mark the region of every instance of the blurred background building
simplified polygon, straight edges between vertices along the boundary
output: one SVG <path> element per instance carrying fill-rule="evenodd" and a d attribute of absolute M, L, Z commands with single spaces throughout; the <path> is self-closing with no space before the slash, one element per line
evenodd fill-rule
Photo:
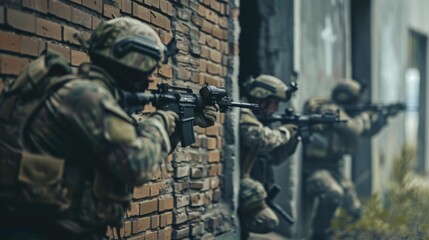
<path fill-rule="evenodd" d="M 427 113 L 429 104 L 426 97 L 427 87 L 427 51 L 428 17 L 425 13 L 429 8 L 429 2 L 422 0 L 319 0 L 250 0 L 241 2 L 240 13 L 241 34 L 240 42 L 240 81 L 244 80 L 249 74 L 265 73 L 274 75 L 289 83 L 294 71 L 298 72 L 299 89 L 292 101 L 292 106 L 297 110 L 301 110 L 306 99 L 315 96 L 329 96 L 333 85 L 344 78 L 353 78 L 367 87 L 362 102 L 382 103 L 407 102 L 408 108 L 405 113 L 389 121 L 388 126 L 378 135 L 371 139 L 363 139 L 360 144 L 359 153 L 345 161 L 344 171 L 355 183 L 360 198 L 365 199 L 375 192 L 383 193 L 391 172 L 393 158 L 405 144 L 416 149 L 417 155 L 414 166 L 416 172 L 426 175 L 428 168 L 426 148 L 428 140 Z M 304 236 L 307 228 L 301 197 L 301 156 L 297 153 L 293 160 L 276 169 L 276 177 L 284 190 L 275 201 L 298 218 L 297 223 L 289 229 L 284 221 L 277 232 L 290 236 Z"/>

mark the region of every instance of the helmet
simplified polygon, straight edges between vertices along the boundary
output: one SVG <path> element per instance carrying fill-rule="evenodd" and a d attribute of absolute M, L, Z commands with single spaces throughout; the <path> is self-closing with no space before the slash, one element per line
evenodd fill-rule
<path fill-rule="evenodd" d="M 91 58 L 100 57 L 141 72 L 151 72 L 156 66 L 160 66 L 166 61 L 167 53 L 167 49 L 161 41 L 157 33 L 148 25 L 135 19 L 127 17 L 120 17 L 100 23 L 91 36 L 89 43 L 88 51 Z"/>
<path fill-rule="evenodd" d="M 288 101 L 292 95 L 291 93 L 296 90 L 290 88 L 278 78 L 270 75 L 259 75 L 257 78 L 250 77 L 244 82 L 244 86 L 246 93 L 249 97 L 260 99 L 264 99 L 270 97 L 277 98 L 284 101 Z"/>
<path fill-rule="evenodd" d="M 358 102 L 361 90 L 361 86 L 360 83 L 354 80 L 350 79 L 346 79 L 336 84 L 332 92 L 332 98 L 336 103 L 343 104 L 353 104 Z"/>

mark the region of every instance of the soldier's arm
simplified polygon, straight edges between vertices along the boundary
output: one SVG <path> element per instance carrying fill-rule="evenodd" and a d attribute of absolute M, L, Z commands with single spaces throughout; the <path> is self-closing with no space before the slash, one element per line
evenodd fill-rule
<path fill-rule="evenodd" d="M 243 109 L 241 110 L 240 125 L 240 134 L 241 138 L 240 141 L 246 146 L 250 148 L 257 148 L 261 151 L 269 152 L 276 148 L 287 144 L 290 139 L 290 134 L 288 130 L 284 127 L 272 128 L 265 126 L 257 120 L 255 116 L 249 112 L 251 110 Z"/>
<path fill-rule="evenodd" d="M 320 108 L 320 113 L 325 112 L 330 112 L 335 113 L 338 111 L 341 120 L 346 120 L 346 123 L 342 124 L 335 124 L 331 127 L 335 130 L 340 133 L 348 135 L 356 135 L 360 136 L 371 128 L 371 121 L 369 113 L 364 112 L 360 114 L 353 117 L 349 115 L 342 109 L 335 105 L 331 104 L 332 105 L 325 105 Z"/>
<path fill-rule="evenodd" d="M 170 149 L 170 142 L 162 118 L 156 115 L 150 117 L 136 127 L 134 120 L 124 112 L 108 91 L 95 85 L 93 86 L 77 87 L 66 96 L 62 104 L 62 110 L 71 123 L 74 132 L 80 135 L 82 140 L 82 144 L 88 144 L 87 148 L 91 149 L 93 155 L 96 156 L 95 162 L 96 166 L 105 170 L 119 180 L 125 183 L 134 185 L 143 183 L 152 178 L 153 175 L 167 156 Z"/>

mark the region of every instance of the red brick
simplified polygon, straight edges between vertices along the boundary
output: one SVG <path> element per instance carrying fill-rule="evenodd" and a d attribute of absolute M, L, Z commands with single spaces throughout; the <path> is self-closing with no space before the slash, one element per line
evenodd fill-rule
<path fill-rule="evenodd" d="M 205 191 L 210 189 L 210 181 L 207 179 L 203 179 L 205 180 L 195 181 L 191 182 L 191 189 L 202 191 Z"/>
<path fill-rule="evenodd" d="M 161 190 L 164 186 L 164 183 L 160 182 L 162 183 L 154 183 L 150 185 L 150 196 L 158 196 L 160 193 L 160 188 Z"/>
<path fill-rule="evenodd" d="M 151 229 L 155 229 L 158 228 L 159 224 L 159 219 L 160 219 L 159 215 L 153 215 L 155 216 L 151 216 Z"/>
<path fill-rule="evenodd" d="M 161 76 L 168 78 L 172 78 L 173 71 L 171 65 L 167 64 L 162 65 L 159 69 L 158 72 Z"/>
<path fill-rule="evenodd" d="M 147 184 L 143 185 L 134 187 L 133 196 L 134 199 L 140 199 L 148 197 L 150 193 L 150 186 Z"/>
<path fill-rule="evenodd" d="M 184 195 L 176 194 L 175 197 L 175 208 L 179 208 L 184 207 L 189 205 L 189 197 L 188 195 Z"/>
<path fill-rule="evenodd" d="M 72 8 L 72 22 L 83 26 L 90 29 L 92 25 L 91 17 L 92 16 L 87 13 L 75 8 Z"/>
<path fill-rule="evenodd" d="M 221 63 L 222 57 L 221 53 L 216 50 L 210 50 L 210 59 L 215 62 L 217 63 Z"/>
<path fill-rule="evenodd" d="M 82 0 L 82 5 L 86 7 L 91 9 L 100 13 L 102 12 L 103 2 L 103 0 Z"/>
<path fill-rule="evenodd" d="M 219 20 L 219 24 L 222 28 L 227 29 L 228 27 L 228 19 L 225 17 L 220 17 Z"/>
<path fill-rule="evenodd" d="M 121 16 L 119 8 L 110 4 L 104 4 L 103 7 L 103 15 L 108 18 L 114 18 L 119 17 Z"/>
<path fill-rule="evenodd" d="M 187 25 L 180 22 L 177 22 L 175 28 L 176 26 L 176 31 L 182 33 L 186 35 L 189 35 L 190 29 L 188 25 L 187 27 Z"/>
<path fill-rule="evenodd" d="M 223 130 L 221 125 L 217 124 L 216 125 L 209 127 L 204 130 L 206 130 L 206 134 L 209 136 L 219 136 L 223 135 Z"/>
<path fill-rule="evenodd" d="M 23 6 L 45 14 L 48 12 L 48 1 L 46 0 L 23 0 L 22 3 Z"/>
<path fill-rule="evenodd" d="M 167 9 L 168 7 L 167 14 L 171 17 L 173 14 L 173 5 L 171 3 L 167 2 Z"/>
<path fill-rule="evenodd" d="M 162 41 L 164 44 L 168 44 L 172 39 L 173 36 L 172 35 L 170 32 L 162 31 L 160 33 L 160 37 Z"/>
<path fill-rule="evenodd" d="M 158 238 L 158 232 L 156 231 L 154 232 L 146 232 L 144 236 L 146 237 L 143 239 L 148 240 L 157 240 Z"/>
<path fill-rule="evenodd" d="M 71 21 L 72 15 L 72 10 L 70 6 L 63 3 L 58 0 L 49 0 L 49 13 L 63 19 L 68 20 L 66 21 Z"/>
<path fill-rule="evenodd" d="M 140 19 L 145 21 L 150 22 L 151 16 L 150 10 L 135 2 L 133 2 L 132 15 Z"/>
<path fill-rule="evenodd" d="M 156 8 L 159 9 L 160 9 L 160 0 L 152 0 L 151 6 Z"/>
<path fill-rule="evenodd" d="M 132 233 L 132 222 L 130 221 L 125 221 L 124 226 L 124 236 L 127 237 L 131 235 Z"/>
<path fill-rule="evenodd" d="M 21 40 L 20 36 L 12 33 L 6 32 L 0 30 L 0 40 L 1 38 L 0 45 L 0 49 L 3 50 L 14 52 L 20 52 L 21 46 Z"/>
<path fill-rule="evenodd" d="M 4 82 L 0 77 L 0 93 L 3 91 L 5 86 L 4 87 Z"/>
<path fill-rule="evenodd" d="M 18 57 L 14 56 L 6 55 L 1 54 L 3 55 L 0 55 L 0 74 L 12 74 L 16 75 L 20 73 L 25 66 L 29 63 L 29 60 L 25 58 Z"/>
<path fill-rule="evenodd" d="M 218 150 L 212 150 L 214 151 L 209 151 L 208 154 L 208 161 L 209 163 L 218 162 L 220 161 L 220 151 Z"/>
<path fill-rule="evenodd" d="M 168 14 L 168 3 L 170 3 L 166 0 L 160 0 L 160 6 L 161 12 L 165 13 L 163 14 Z"/>
<path fill-rule="evenodd" d="M 172 229 L 171 227 L 167 227 L 158 231 L 158 240 L 171 240 L 172 238 Z"/>
<path fill-rule="evenodd" d="M 75 36 L 76 35 L 80 33 L 80 31 L 72 27 L 67 26 L 63 25 L 63 40 L 64 42 L 73 44 L 80 45 L 80 43 Z"/>
<path fill-rule="evenodd" d="M 149 213 L 156 212 L 158 208 L 158 199 L 151 199 L 153 200 L 149 200 L 142 202 L 141 201 L 140 208 L 140 215 L 144 215 Z"/>
<path fill-rule="evenodd" d="M 93 16 L 92 15 L 91 28 L 91 29 L 95 29 L 100 23 L 100 22 L 103 20 L 97 17 Z"/>
<path fill-rule="evenodd" d="M 132 2 L 129 0 L 122 0 L 121 7 L 122 5 L 121 11 L 129 14 L 132 14 Z"/>
<path fill-rule="evenodd" d="M 173 232 L 172 237 L 173 235 L 173 239 L 180 239 L 189 237 L 189 227 L 183 227 L 185 228 L 178 229 L 174 229 Z"/>
<path fill-rule="evenodd" d="M 57 40 L 61 40 L 62 38 L 62 28 L 60 24 L 53 22 L 52 21 L 39 18 L 36 18 L 36 34 L 40 36 Z"/>
<path fill-rule="evenodd" d="M 71 54 L 70 49 L 64 46 L 59 45 L 50 43 L 48 43 L 48 49 L 52 49 L 62 54 L 65 60 L 66 59 L 70 64 Z"/>
<path fill-rule="evenodd" d="M 167 212 L 160 215 L 160 227 L 162 227 L 167 226 L 172 224 L 173 215 L 172 212 Z"/>
<path fill-rule="evenodd" d="M 203 26 L 203 23 L 204 19 L 195 13 L 192 13 L 191 19 L 192 21 L 196 26 L 201 27 Z"/>
<path fill-rule="evenodd" d="M 159 27 L 163 28 L 167 30 L 170 30 L 171 28 L 171 23 L 169 19 L 161 14 L 153 11 L 150 11 L 150 22 Z"/>
<path fill-rule="evenodd" d="M 215 24 L 218 24 L 218 17 L 216 13 L 208 9 L 205 9 L 205 19 L 206 19 L 211 22 Z"/>
<path fill-rule="evenodd" d="M 223 39 L 224 37 L 224 30 L 220 29 L 222 28 L 217 27 L 213 27 L 212 30 L 211 34 L 218 39 Z"/>
<path fill-rule="evenodd" d="M 127 211 L 127 217 L 138 216 L 140 211 L 140 207 L 139 204 L 140 203 L 135 202 L 131 203 L 130 207 Z"/>
<path fill-rule="evenodd" d="M 217 1 L 211 1 L 210 3 L 210 7 L 214 10 L 218 12 L 219 12 L 221 7 L 220 6 L 221 4 Z"/>
<path fill-rule="evenodd" d="M 144 240 L 144 236 L 132 236 L 134 237 L 127 238 L 127 240 Z"/>
<path fill-rule="evenodd" d="M 185 222 L 188 221 L 188 217 L 186 212 L 184 210 L 183 212 L 175 213 L 173 217 L 174 220 L 173 221 L 175 225 L 177 225 Z"/>
<path fill-rule="evenodd" d="M 220 183 L 220 181 L 218 177 L 214 177 L 210 178 L 210 187 L 211 189 L 218 188 Z"/>
<path fill-rule="evenodd" d="M 140 218 L 137 220 L 132 222 L 132 232 L 133 234 L 148 230 L 150 227 L 150 217 L 143 217 L 145 218 Z"/>
<path fill-rule="evenodd" d="M 89 62 L 90 60 L 89 56 L 85 53 L 79 51 L 71 50 L 71 64 L 75 66 L 79 66 L 80 64 L 85 62 Z"/>
<path fill-rule="evenodd" d="M 205 147 L 209 150 L 211 150 L 216 149 L 217 145 L 217 139 L 215 138 L 208 137 L 207 140 L 207 145 Z"/>
<path fill-rule="evenodd" d="M 82 0 L 72 0 L 70 1 L 74 2 L 78 4 L 82 4 Z"/>
<path fill-rule="evenodd" d="M 183 166 L 181 167 L 177 167 L 175 170 L 175 178 L 183 178 L 188 176 L 189 174 L 190 167 L 188 166 Z"/>
<path fill-rule="evenodd" d="M 210 164 L 209 167 L 208 172 L 208 176 L 216 176 L 218 172 L 218 166 L 220 165 L 216 164 Z"/>
<path fill-rule="evenodd" d="M 36 25 L 35 16 L 32 14 L 30 14 L 15 10 L 9 8 L 8 10 L 7 8 L 7 23 L 14 28 L 28 32 L 33 33 L 35 32 Z"/>
<path fill-rule="evenodd" d="M 166 196 L 168 197 L 163 196 L 161 198 L 160 196 L 159 202 L 158 211 L 163 212 L 161 211 L 169 210 L 173 209 L 174 203 L 174 198 L 171 196 Z"/>

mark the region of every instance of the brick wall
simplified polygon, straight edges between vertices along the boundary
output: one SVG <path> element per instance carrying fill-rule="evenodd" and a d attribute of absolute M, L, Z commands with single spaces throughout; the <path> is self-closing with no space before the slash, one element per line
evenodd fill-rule
<path fill-rule="evenodd" d="M 83 33 L 87 38 L 100 21 L 117 16 L 130 16 L 150 24 L 158 31 L 164 43 L 168 43 L 174 36 L 177 40 L 177 47 L 180 51 L 173 61 L 159 69 L 157 83 L 166 80 L 180 86 L 187 86 L 197 91 L 204 82 L 219 86 L 227 85 L 235 79 L 227 76 L 235 69 L 227 68 L 233 54 L 237 55 L 237 45 L 229 44 L 231 18 L 237 19 L 237 16 L 230 15 L 232 3 L 228 0 L 119 0 L 113 1 L 87 0 L 3 0 L 0 9 L 0 91 L 13 80 L 23 67 L 47 48 L 59 51 L 74 67 L 90 59 L 73 36 L 74 33 Z M 226 234 L 237 229 L 229 202 L 223 199 L 224 186 L 230 184 L 224 181 L 225 160 L 222 151 L 224 144 L 224 115 L 219 113 L 217 125 L 206 129 L 196 127 L 196 142 L 191 147 L 185 148 L 178 147 L 175 153 L 169 157 L 167 162 L 149 183 L 134 189 L 133 200 L 123 227 L 120 231 L 122 236 L 131 239 L 208 239 Z M 115 232 L 111 228 L 106 234 L 111 238 L 116 238 Z M 147 105 L 145 112 L 154 111 L 153 107 Z"/>

